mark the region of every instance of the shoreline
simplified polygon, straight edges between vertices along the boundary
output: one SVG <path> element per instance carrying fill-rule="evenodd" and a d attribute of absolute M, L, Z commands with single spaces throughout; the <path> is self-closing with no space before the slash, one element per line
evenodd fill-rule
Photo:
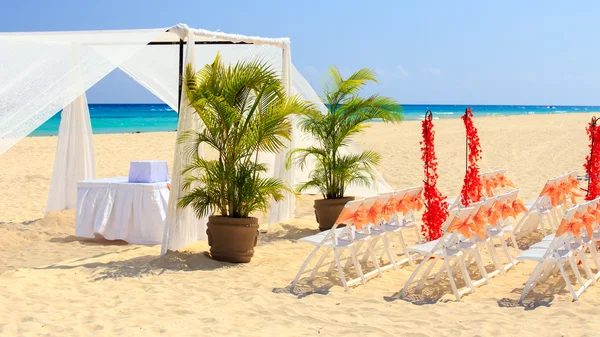
<path fill-rule="evenodd" d="M 600 115 L 600 111 L 595 112 L 575 112 L 559 113 L 537 114 L 502 115 L 474 116 L 474 120 L 492 119 L 496 118 L 501 119 L 501 118 L 522 117 L 532 117 L 537 118 L 552 116 L 572 116 L 589 115 L 590 117 L 596 114 Z M 93 133 L 93 135 L 120 135 L 137 134 L 160 133 L 174 133 L 178 130 L 165 130 L 163 131 L 136 131 L 132 132 L 100 133 Z M 440 118 L 434 114 L 434 123 L 450 120 L 460 120 L 460 115 L 452 115 L 453 117 L 448 117 Z M 422 119 L 406 119 L 396 125 L 401 125 L 404 123 L 422 122 Z M 31 135 L 31 134 L 25 137 L 28 138 L 55 137 L 59 135 Z M 378 121 L 371 121 L 367 124 L 390 124 Z M 442 116 L 448 116 L 447 114 Z"/>

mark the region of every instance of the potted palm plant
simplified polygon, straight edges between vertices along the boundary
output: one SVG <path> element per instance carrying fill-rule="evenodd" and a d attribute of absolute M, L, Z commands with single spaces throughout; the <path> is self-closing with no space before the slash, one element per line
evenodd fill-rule
<path fill-rule="evenodd" d="M 353 184 L 369 186 L 375 182 L 373 169 L 381 160 L 379 153 L 369 150 L 358 153 L 352 153 L 344 149 L 350 145 L 353 136 L 362 132 L 369 126 L 365 122 L 376 120 L 387 122 L 400 122 L 403 118 L 401 108 L 395 100 L 375 94 L 365 98 L 358 96 L 362 88 L 371 81 L 377 83 L 375 72 L 367 68 L 361 69 L 345 79 L 336 67 L 331 67 L 328 72 L 328 77 L 324 86 L 324 102 L 327 108 L 327 113 L 317 112 L 313 110 L 304 112 L 299 121 L 300 129 L 310 134 L 316 139 L 317 145 L 312 147 L 295 149 L 288 159 L 288 167 L 294 163 L 304 168 L 309 160 L 314 160 L 315 168 L 310 174 L 308 180 L 297 187 L 298 192 L 317 190 L 322 194 L 323 199 L 314 200 L 314 208 L 320 231 L 331 228 L 346 202 L 355 198 L 345 195 L 346 188 Z"/>
<path fill-rule="evenodd" d="M 298 96 L 288 97 L 275 70 L 260 60 L 238 62 L 234 65 L 225 65 L 218 54 L 213 63 L 196 72 L 188 64 L 184 81 L 184 88 L 202 125 L 199 129 L 187 133 L 178 141 L 189 143 L 193 159 L 183 172 L 188 173 L 183 185 L 186 193 L 179 201 L 178 207 L 192 207 L 199 218 L 209 215 L 207 231 L 211 257 L 217 260 L 231 262 L 249 262 L 253 256 L 258 234 L 258 219 L 251 215 L 258 211 L 266 211 L 272 199 L 279 201 L 284 197 L 283 192 L 292 189 L 277 178 L 266 177 L 267 166 L 259 161 L 259 152 L 276 153 L 284 147 L 284 140 L 291 137 L 290 115 L 297 113 L 306 113 L 312 109 L 312 105 L 303 101 Z M 205 144 L 217 151 L 217 159 L 209 160 L 197 155 L 200 144 Z"/>

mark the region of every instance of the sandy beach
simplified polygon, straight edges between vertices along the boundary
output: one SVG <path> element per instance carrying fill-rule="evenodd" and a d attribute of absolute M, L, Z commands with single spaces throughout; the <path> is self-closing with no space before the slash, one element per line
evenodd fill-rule
<path fill-rule="evenodd" d="M 447 284 L 426 287 L 422 294 L 399 300 L 396 296 L 414 268 L 410 267 L 385 272 L 383 278 L 375 278 L 346 292 L 336 278 L 319 277 L 313 285 L 301 284 L 297 293 L 290 293 L 289 285 L 312 246 L 295 242 L 298 238 L 318 232 L 311 205 L 315 196 L 302 196 L 297 202 L 297 218 L 261 234 L 252 262 L 242 266 L 211 261 L 201 253 L 209 248 L 206 242 L 195 243 L 184 251 L 160 256 L 160 246 L 128 245 L 124 243 L 83 240 L 75 237 L 75 214 L 73 210 L 44 215 L 57 137 L 29 137 L 0 156 L 0 323 L 0 336 L 114 336 L 252 335 L 256 336 L 375 335 L 436 336 L 446 335 L 463 336 L 525 336 L 535 333 L 541 336 L 559 336 L 600 335 L 595 325 L 600 305 L 600 286 L 592 286 L 574 303 L 560 278 L 554 277 L 536 287 L 522 307 L 517 300 L 535 264 L 519 264 L 505 276 L 499 276 L 456 303 Z M 582 174 L 588 141 L 585 128 L 593 113 L 475 118 L 483 151 L 481 170 L 508 169 L 507 176 L 521 189 L 520 198 L 526 202 L 536 196 L 548 178 L 573 170 Z M 421 127 L 419 122 L 405 122 L 400 125 L 373 123 L 367 132 L 355 139 L 360 147 L 379 151 L 383 158 L 379 169 L 389 184 L 398 189 L 420 184 L 423 174 L 420 152 Z M 175 132 L 103 135 L 94 135 L 98 178 L 127 175 L 130 160 L 160 159 L 172 164 Z M 436 150 L 439 161 L 439 190 L 453 199 L 459 192 L 465 170 L 465 135 L 461 119 L 435 120 Z"/>

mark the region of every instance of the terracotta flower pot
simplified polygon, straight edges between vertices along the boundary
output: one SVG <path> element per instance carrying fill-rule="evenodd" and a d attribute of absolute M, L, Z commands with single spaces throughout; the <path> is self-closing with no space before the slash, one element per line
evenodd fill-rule
<path fill-rule="evenodd" d="M 257 243 L 259 225 L 258 224 L 258 219 L 253 217 L 245 218 L 236 218 L 217 216 L 210 216 L 207 227 L 208 242 L 210 246 L 210 254 L 214 260 L 236 263 L 246 263 L 250 261 L 254 253 L 254 248 Z"/>
<path fill-rule="evenodd" d="M 355 200 L 355 197 L 344 197 L 339 199 L 319 199 L 314 201 L 314 207 L 315 211 L 316 219 L 319 224 L 319 230 L 324 231 L 332 228 L 335 223 L 345 204 L 349 201 Z"/>

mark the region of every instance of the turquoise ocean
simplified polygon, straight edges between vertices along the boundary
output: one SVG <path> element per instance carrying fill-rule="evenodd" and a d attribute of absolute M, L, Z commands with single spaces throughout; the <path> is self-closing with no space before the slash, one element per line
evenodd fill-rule
<path fill-rule="evenodd" d="M 177 115 L 167 104 L 89 104 L 93 134 L 174 131 L 177 127 Z M 501 105 L 427 105 L 405 104 L 402 108 L 406 120 L 421 120 L 427 110 L 431 110 L 435 119 L 459 118 L 464 112 L 467 107 L 471 107 L 475 117 L 486 116 L 534 115 L 574 113 L 599 112 L 600 106 L 535 106 Z M 57 135 L 60 122 L 60 111 L 31 133 L 30 136 L 42 136 Z"/>

